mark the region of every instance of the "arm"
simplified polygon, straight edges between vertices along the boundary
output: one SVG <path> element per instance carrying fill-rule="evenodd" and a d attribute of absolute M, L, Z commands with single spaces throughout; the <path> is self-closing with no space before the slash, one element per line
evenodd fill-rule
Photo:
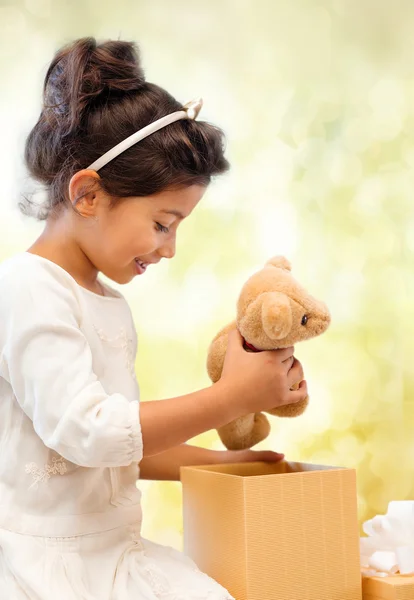
<path fill-rule="evenodd" d="M 181 444 L 203 432 L 220 427 L 240 416 L 234 401 L 235 393 L 221 380 L 208 388 L 186 395 L 166 400 L 142 402 L 140 406 L 140 418 L 143 440 L 144 456 L 154 455 Z"/>
<path fill-rule="evenodd" d="M 144 451 L 145 456 L 154 455 L 181 444 L 201 433 L 213 429 L 218 429 L 232 421 L 255 410 L 267 410 L 267 406 L 277 406 L 300 401 L 307 392 L 305 383 L 296 391 L 290 391 L 289 374 L 297 374 L 291 369 L 293 362 L 293 347 L 271 352 L 249 353 L 244 351 L 241 335 L 235 330 L 230 334 L 221 378 L 210 387 L 194 393 L 168 400 L 145 402 L 141 405 L 141 421 Z"/>
<path fill-rule="evenodd" d="M 140 479 L 155 480 L 162 480 L 179 481 L 180 477 L 180 466 L 189 466 L 213 464 L 219 464 L 221 455 L 226 453 L 225 452 L 210 450 L 185 444 L 182 444 L 156 455 L 144 457 L 140 464 Z"/>
<path fill-rule="evenodd" d="M 48 266 L 35 263 L 31 269 L 23 268 L 23 278 L 18 267 L 2 275 L 0 281 L 0 376 L 10 383 L 17 401 L 24 412 L 33 423 L 34 430 L 47 447 L 54 450 L 67 460 L 84 467 L 101 467 L 126 466 L 142 459 L 142 445 L 138 401 L 131 402 L 121 394 L 107 394 L 94 372 L 91 348 L 81 329 L 83 315 L 77 299 L 77 287 L 70 279 Z"/>
<path fill-rule="evenodd" d="M 160 480 L 180 481 L 180 467 L 185 466 L 190 466 L 260 461 L 276 462 L 282 460 L 285 455 L 270 451 L 254 451 L 250 450 L 242 451 L 211 450 L 184 444 L 154 456 L 144 458 L 140 464 L 140 478 L 150 480 Z"/>

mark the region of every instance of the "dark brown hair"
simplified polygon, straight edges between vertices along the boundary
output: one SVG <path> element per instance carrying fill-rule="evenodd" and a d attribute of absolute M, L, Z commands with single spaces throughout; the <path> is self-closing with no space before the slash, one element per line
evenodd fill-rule
<path fill-rule="evenodd" d="M 38 217 L 45 218 L 52 212 L 68 202 L 68 187 L 70 179 L 76 171 L 86 168 L 108 150 L 136 131 L 165 115 L 181 109 L 182 105 L 161 87 L 146 81 L 140 64 L 139 51 L 134 43 L 123 41 L 108 41 L 100 44 L 90 37 L 77 40 L 59 50 L 50 65 L 45 78 L 42 110 L 38 121 L 27 138 L 25 149 L 26 165 L 32 177 L 45 186 L 48 193 L 46 203 Z M 99 171 L 101 187 L 112 197 L 114 202 L 123 197 L 151 195 L 166 189 L 195 184 L 207 185 L 212 177 L 226 171 L 229 165 L 223 154 L 224 138 L 222 131 L 211 124 L 201 121 L 182 120 L 167 126 L 136 144 L 109 163 Z M 30 199 L 20 206 L 24 212 L 30 212 Z"/>

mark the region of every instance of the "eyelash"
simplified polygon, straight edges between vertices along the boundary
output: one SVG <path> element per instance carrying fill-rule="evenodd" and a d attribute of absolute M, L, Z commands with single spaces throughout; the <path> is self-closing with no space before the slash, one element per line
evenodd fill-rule
<path fill-rule="evenodd" d="M 169 233 L 169 228 L 157 222 L 156 223 L 156 227 L 158 231 L 165 233 Z"/>

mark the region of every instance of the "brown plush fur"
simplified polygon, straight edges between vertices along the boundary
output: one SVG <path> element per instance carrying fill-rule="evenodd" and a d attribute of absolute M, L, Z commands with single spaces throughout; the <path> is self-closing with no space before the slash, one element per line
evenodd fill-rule
<path fill-rule="evenodd" d="M 228 332 L 237 327 L 244 339 L 258 350 L 272 350 L 291 346 L 300 341 L 312 338 L 321 334 L 328 328 L 330 321 L 329 311 L 325 305 L 311 296 L 292 276 L 290 263 L 283 257 L 275 257 L 266 263 L 265 267 L 251 277 L 243 287 L 237 303 L 237 319 L 219 332 L 210 346 L 207 362 L 208 373 L 213 382 L 218 381 L 221 376 L 227 346 Z M 243 449 L 252 447 L 267 437 L 270 431 L 269 421 L 263 413 L 255 413 L 239 418 L 218 430 L 222 442 L 229 449 Z M 308 403 L 307 398 L 301 402 L 275 408 L 266 412 L 281 417 L 294 417 L 303 413 Z M 302 325 L 302 319 L 306 314 L 307 322 Z M 296 382 L 296 390 L 300 382 Z"/>

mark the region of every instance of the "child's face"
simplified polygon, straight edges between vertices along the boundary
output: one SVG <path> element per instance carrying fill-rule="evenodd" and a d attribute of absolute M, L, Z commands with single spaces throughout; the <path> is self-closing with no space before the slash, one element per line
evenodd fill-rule
<path fill-rule="evenodd" d="M 87 218 L 83 219 L 77 215 L 72 215 L 77 219 L 76 230 L 76 241 L 94 268 L 116 282 L 122 284 L 129 282 L 137 275 L 142 275 L 148 267 L 164 258 L 172 258 L 175 254 L 176 236 L 177 228 L 181 221 L 191 214 L 205 192 L 205 186 L 194 185 L 177 190 L 166 191 L 147 197 L 135 197 L 122 199 L 114 206 L 110 207 L 110 198 L 100 192 L 80 202 L 77 208 Z"/>

